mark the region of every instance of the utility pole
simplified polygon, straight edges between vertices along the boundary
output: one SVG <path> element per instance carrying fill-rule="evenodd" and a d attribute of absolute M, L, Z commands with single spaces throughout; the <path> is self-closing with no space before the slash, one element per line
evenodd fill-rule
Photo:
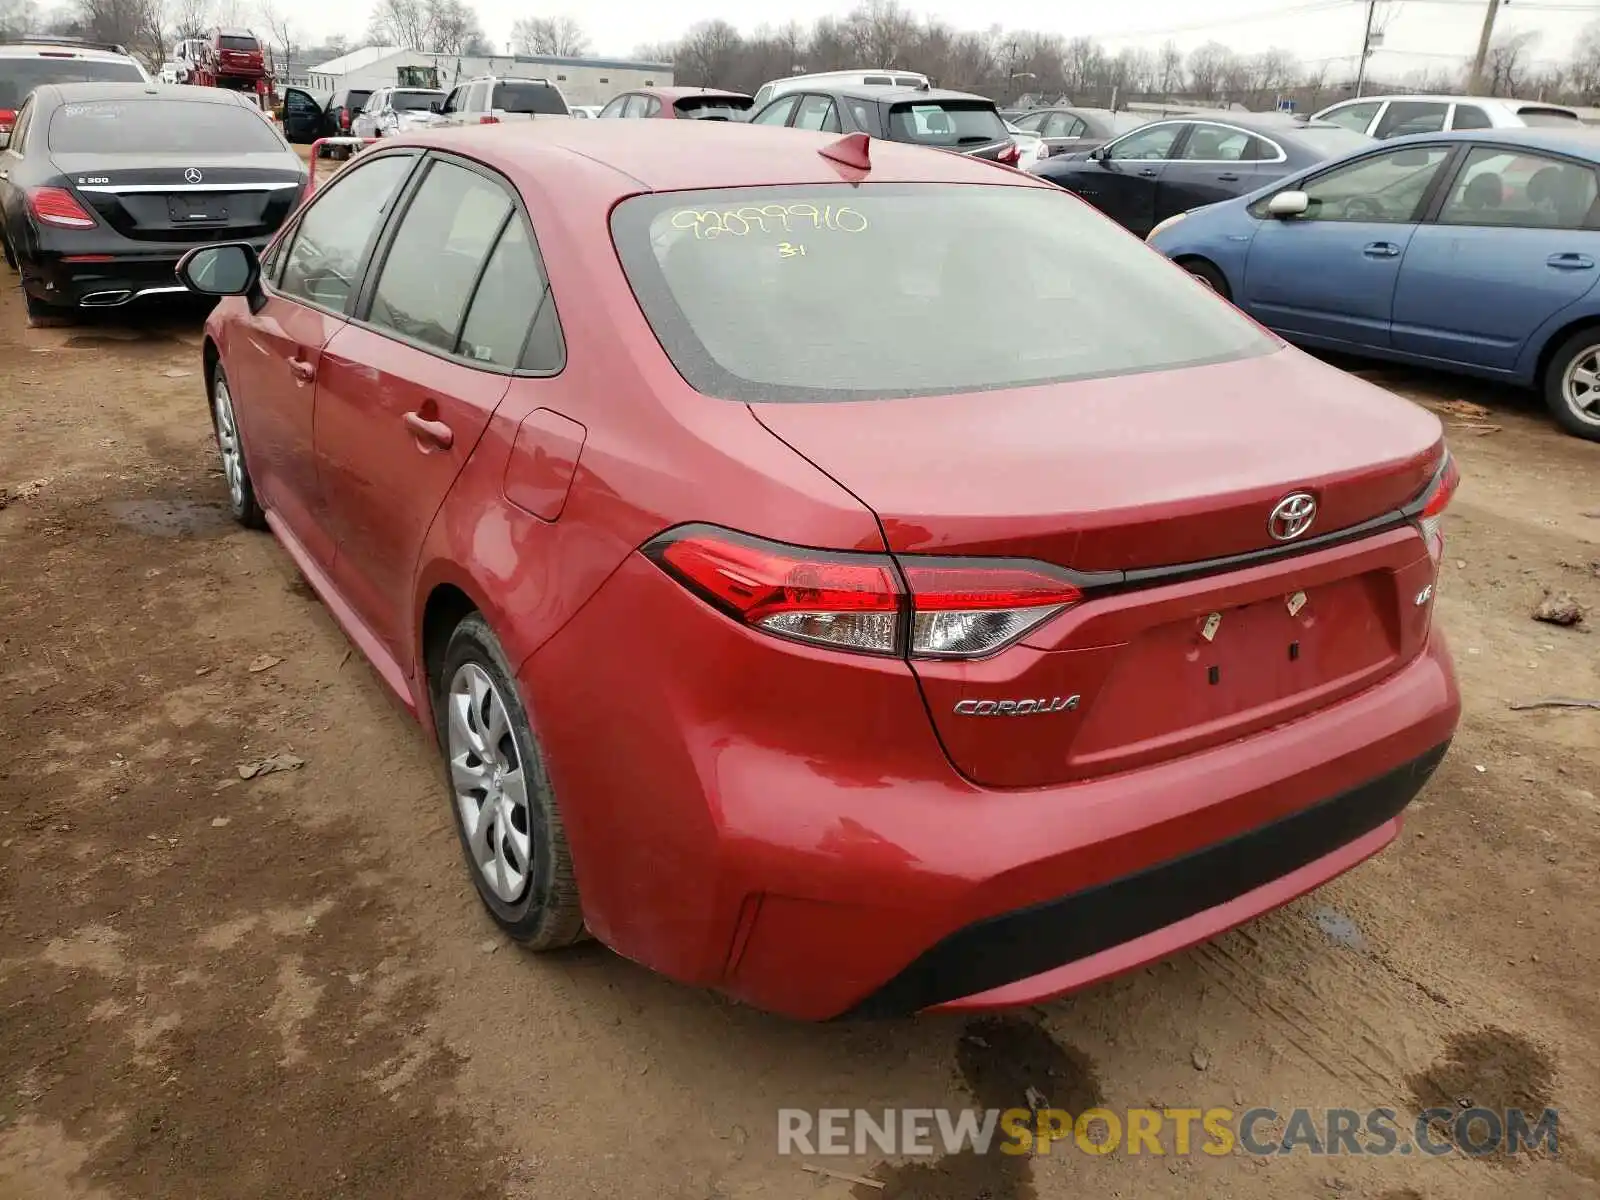
<path fill-rule="evenodd" d="M 1482 78 L 1488 52 L 1491 45 L 1495 21 L 1498 9 L 1505 0 L 1488 0 L 1478 45 L 1467 91 L 1471 95 L 1480 95 L 1484 92 Z"/>
<path fill-rule="evenodd" d="M 1371 54 L 1372 28 L 1374 21 L 1377 0 L 1368 0 L 1362 51 L 1358 67 L 1358 72 L 1355 88 L 1355 97 L 1362 97 L 1368 59 Z"/>

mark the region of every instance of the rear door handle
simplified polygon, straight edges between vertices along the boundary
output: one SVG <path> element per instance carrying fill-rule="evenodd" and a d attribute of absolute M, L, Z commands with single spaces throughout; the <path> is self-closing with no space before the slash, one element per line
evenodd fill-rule
<path fill-rule="evenodd" d="M 1387 242 L 1373 242 L 1363 247 L 1362 253 L 1366 256 L 1376 258 L 1391 258 L 1400 255 L 1400 249 L 1397 245 Z"/>
<path fill-rule="evenodd" d="M 1218 180 L 1224 182 L 1236 182 L 1241 178 L 1237 173 L 1229 172 L 1220 174 L 1217 177 Z"/>
<path fill-rule="evenodd" d="M 1553 254 L 1547 258 L 1547 265 L 1553 268 L 1563 270 L 1583 270 L 1595 268 L 1595 260 L 1587 255 L 1570 252 Z"/>
<path fill-rule="evenodd" d="M 292 373 L 300 381 L 306 383 L 312 382 L 315 378 L 316 368 L 311 362 L 298 358 L 289 358 L 288 363 Z"/>
<path fill-rule="evenodd" d="M 1147 178 L 1152 178 L 1157 176 L 1158 172 L 1156 169 L 1150 168 L 1144 168 L 1139 171 L 1139 176 Z"/>
<path fill-rule="evenodd" d="M 411 411 L 404 414 L 404 420 L 415 436 L 420 440 L 428 442 L 441 449 L 449 449 L 453 443 L 453 432 L 449 426 L 441 422 L 424 418 L 419 412 Z"/>

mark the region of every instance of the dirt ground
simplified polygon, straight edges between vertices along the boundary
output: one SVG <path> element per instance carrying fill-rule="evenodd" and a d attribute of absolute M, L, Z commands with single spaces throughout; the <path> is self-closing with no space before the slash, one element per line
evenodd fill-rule
<path fill-rule="evenodd" d="M 433 758 L 270 537 L 236 530 L 225 516 L 199 376 L 199 316 L 191 310 L 64 330 L 28 330 L 10 278 L 0 296 L 0 579 L 0 1199 L 577 1197 L 1021 1200 L 1036 1196 L 1382 1197 L 1391 1200 L 1600 1196 L 1600 710 L 1511 710 L 1540 696 L 1600 697 L 1600 447 L 1558 434 L 1526 397 L 1438 377 L 1379 371 L 1379 380 L 1424 402 L 1473 401 L 1447 414 L 1466 478 L 1453 511 L 1438 610 L 1456 654 L 1468 707 L 1457 743 L 1390 850 L 1318 893 L 1208 945 L 1057 1003 L 1000 1018 L 797 1025 L 658 979 L 592 944 L 553 958 L 524 955 L 497 937 L 468 888 Z M 809 1173 L 776 1151 L 779 1107 L 1023 1106 L 1030 1087 L 1062 1105 L 1419 1109 L 1435 1103 L 1560 1108 L 1560 1158 L 1141 1156 L 958 1157 L 914 1165 L 850 1158 L 821 1164 L 885 1186 Z M 1572 630 L 1529 619 L 1545 589 L 1569 591 L 1592 615 Z M 304 765 L 244 781 L 238 767 L 283 751 Z"/>

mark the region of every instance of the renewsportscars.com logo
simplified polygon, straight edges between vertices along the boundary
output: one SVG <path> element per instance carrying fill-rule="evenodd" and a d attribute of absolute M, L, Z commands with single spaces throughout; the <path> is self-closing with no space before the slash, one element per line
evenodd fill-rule
<path fill-rule="evenodd" d="M 940 1154 L 1050 1154 L 1056 1146 L 1098 1156 L 1120 1151 L 1130 1155 L 1275 1155 L 1438 1156 L 1461 1153 L 1476 1157 L 1539 1150 L 1558 1156 L 1558 1112 L 1550 1107 L 1533 1114 L 1520 1109 L 1429 1108 L 1408 1119 L 1389 1107 L 1364 1110 L 1254 1107 L 1237 1113 L 1230 1108 L 1132 1108 L 1118 1111 L 1098 1106 L 1074 1115 L 1063 1109 L 779 1109 L 776 1146 L 780 1155 L 834 1156 L 930 1156 Z"/>

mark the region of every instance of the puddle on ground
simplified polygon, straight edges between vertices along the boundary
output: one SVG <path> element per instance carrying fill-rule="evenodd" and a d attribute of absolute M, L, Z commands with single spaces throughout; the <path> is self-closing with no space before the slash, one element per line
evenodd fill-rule
<path fill-rule="evenodd" d="M 1530 1127 L 1537 1124 L 1542 1113 L 1552 1105 L 1555 1061 L 1529 1039 L 1501 1028 L 1489 1027 L 1450 1036 L 1442 1054 L 1429 1068 L 1408 1078 L 1416 1111 L 1442 1107 L 1463 1115 L 1474 1109 L 1488 1110 L 1504 1121 L 1509 1110 L 1521 1110 Z M 1490 1141 L 1493 1131 L 1477 1120 L 1475 1128 L 1463 1130 L 1460 1117 L 1449 1122 L 1431 1120 L 1433 1139 L 1459 1145 L 1463 1136 L 1482 1145 Z M 1506 1163 L 1508 1156 L 1504 1142 L 1490 1153 L 1474 1155 L 1480 1161 Z M 1529 1153 L 1532 1148 L 1522 1147 L 1521 1153 Z"/>
<path fill-rule="evenodd" d="M 119 523 L 140 533 L 158 537 L 215 536 L 231 529 L 233 524 L 231 516 L 223 506 L 183 500 L 151 500 L 115 502 L 108 506 L 111 514 Z"/>
<path fill-rule="evenodd" d="M 1364 937 L 1355 921 L 1345 913 L 1333 908 L 1324 906 L 1314 909 L 1311 915 L 1313 921 L 1324 934 L 1332 940 L 1353 950 L 1365 951 L 1367 947 Z"/>

